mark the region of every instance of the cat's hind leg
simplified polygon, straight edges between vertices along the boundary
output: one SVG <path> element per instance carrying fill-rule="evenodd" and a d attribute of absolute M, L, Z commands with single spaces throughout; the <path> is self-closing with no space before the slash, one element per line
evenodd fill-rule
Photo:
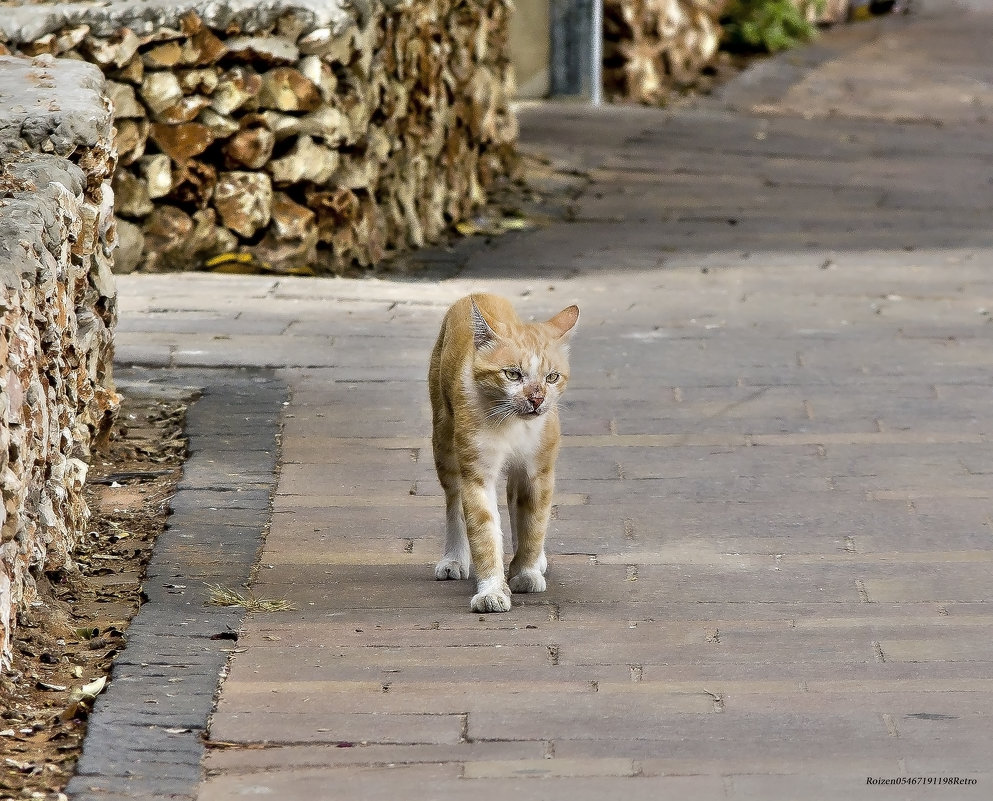
<path fill-rule="evenodd" d="M 451 418 L 435 422 L 438 429 L 434 438 L 434 456 L 437 473 L 446 497 L 446 532 L 444 552 L 442 557 L 435 567 L 435 576 L 437 580 L 458 580 L 470 578 L 471 560 L 460 488 L 459 467 L 451 446 Z"/>
<path fill-rule="evenodd" d="M 511 466 L 508 473 L 507 488 L 507 501 L 508 515 L 511 529 L 512 543 L 512 552 L 516 553 L 518 545 L 518 534 L 519 528 L 517 494 L 517 482 L 514 478 L 515 467 Z"/>

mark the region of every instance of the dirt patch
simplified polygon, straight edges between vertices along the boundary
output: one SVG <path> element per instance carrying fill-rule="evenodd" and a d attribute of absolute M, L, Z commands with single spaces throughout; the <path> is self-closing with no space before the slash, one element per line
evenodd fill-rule
<path fill-rule="evenodd" d="M 18 618 L 12 669 L 0 677 L 0 799 L 65 799 L 61 792 L 71 777 L 80 753 L 92 698 L 80 697 L 82 688 L 109 674 L 116 656 L 124 648 L 126 628 L 141 604 L 143 575 L 156 538 L 165 527 L 169 502 L 180 476 L 187 443 L 183 433 L 186 404 L 137 396 L 126 399 L 106 452 L 93 455 L 86 490 L 92 518 L 75 557 L 78 570 L 46 575 L 38 579 L 43 601 Z"/>

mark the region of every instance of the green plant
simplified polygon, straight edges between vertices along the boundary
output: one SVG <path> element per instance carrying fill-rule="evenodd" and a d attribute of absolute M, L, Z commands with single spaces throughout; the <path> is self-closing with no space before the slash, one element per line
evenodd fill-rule
<path fill-rule="evenodd" d="M 763 50 L 771 53 L 786 49 L 814 38 L 817 34 L 816 26 L 808 20 L 803 6 L 812 6 L 815 11 L 822 11 L 827 0 L 811 0 L 807 3 L 797 0 L 731 0 L 721 20 L 723 25 L 725 46 L 732 50 Z"/>

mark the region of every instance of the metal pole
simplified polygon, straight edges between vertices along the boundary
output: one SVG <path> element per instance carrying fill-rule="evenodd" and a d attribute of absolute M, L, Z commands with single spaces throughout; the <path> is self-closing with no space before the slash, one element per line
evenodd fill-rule
<path fill-rule="evenodd" d="M 603 78 L 602 71 L 603 49 L 603 0 L 593 0 L 591 11 L 592 18 L 591 25 L 590 50 L 590 101 L 593 107 L 599 106 L 603 103 L 602 90 Z"/>

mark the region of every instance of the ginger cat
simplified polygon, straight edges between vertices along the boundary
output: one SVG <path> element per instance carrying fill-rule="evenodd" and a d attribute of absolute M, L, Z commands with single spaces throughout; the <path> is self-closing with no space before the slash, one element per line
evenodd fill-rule
<path fill-rule="evenodd" d="M 430 361 L 429 386 L 433 417 L 433 447 L 436 469 L 446 497 L 447 534 L 444 554 L 434 570 L 437 580 L 468 578 L 473 566 L 478 586 L 469 608 L 477 612 L 507 612 L 511 607 L 511 592 L 541 592 L 546 590 L 544 541 L 550 514 L 560 430 L 556 404 L 568 381 L 568 339 L 579 318 L 579 307 L 571 305 L 544 323 L 522 323 L 508 300 L 490 294 L 475 294 L 458 300 L 447 312 Z M 497 482 L 507 472 L 507 497 L 514 553 L 505 579 L 502 536 L 497 499 Z"/>

